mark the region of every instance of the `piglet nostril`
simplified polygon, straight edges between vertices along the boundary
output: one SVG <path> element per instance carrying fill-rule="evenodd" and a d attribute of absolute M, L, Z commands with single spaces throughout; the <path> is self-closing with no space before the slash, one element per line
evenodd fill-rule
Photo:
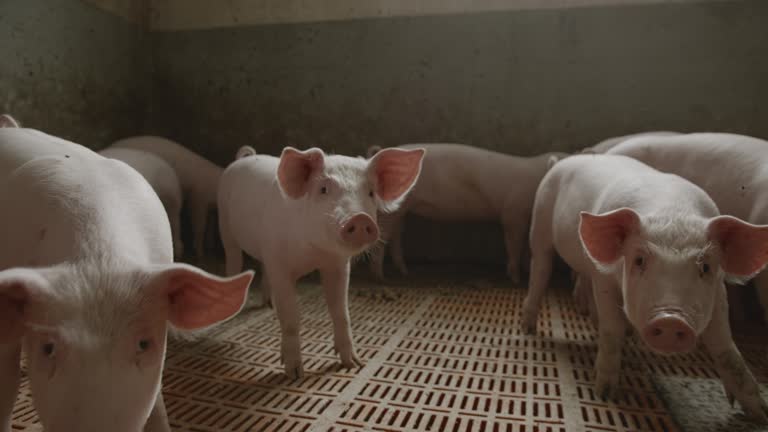
<path fill-rule="evenodd" d="M 347 229 L 348 234 L 349 233 L 354 233 L 355 231 L 355 226 L 353 225 L 351 226 Z"/>
<path fill-rule="evenodd" d="M 652 330 L 653 337 L 654 336 L 662 336 L 660 335 L 664 332 L 659 328 L 656 328 Z"/>
<path fill-rule="evenodd" d="M 685 340 L 687 336 L 687 335 L 685 332 L 679 331 L 675 333 L 678 340 Z"/>

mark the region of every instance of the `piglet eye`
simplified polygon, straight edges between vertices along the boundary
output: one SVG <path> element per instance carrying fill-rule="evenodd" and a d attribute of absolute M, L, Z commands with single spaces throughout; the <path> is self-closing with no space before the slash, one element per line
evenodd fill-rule
<path fill-rule="evenodd" d="M 637 256 L 634 261 L 635 266 L 643 268 L 642 267 L 644 266 L 645 262 L 644 257 L 640 256 Z"/>
<path fill-rule="evenodd" d="M 138 352 L 143 353 L 141 352 L 146 352 L 150 347 L 151 346 L 151 342 L 147 339 L 143 339 L 138 342 Z"/>
<path fill-rule="evenodd" d="M 370 191 L 369 192 L 369 197 L 373 198 L 374 196 L 374 194 L 372 190 Z"/>
<path fill-rule="evenodd" d="M 322 194 L 327 194 L 328 190 L 326 186 L 322 186 L 324 187 L 321 187 L 320 192 Z"/>
<path fill-rule="evenodd" d="M 42 345 L 42 354 L 49 358 L 53 356 L 55 352 L 55 347 L 53 343 L 46 343 Z"/>
<path fill-rule="evenodd" d="M 710 269 L 709 265 L 706 263 L 702 263 L 700 266 L 700 275 L 708 274 Z"/>

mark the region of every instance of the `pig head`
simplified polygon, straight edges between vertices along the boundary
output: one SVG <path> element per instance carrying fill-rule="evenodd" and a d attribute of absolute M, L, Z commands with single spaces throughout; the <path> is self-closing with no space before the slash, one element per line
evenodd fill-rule
<path fill-rule="evenodd" d="M 15 268 L 0 272 L 0 384 L 14 390 L 18 384 L 18 352 L 8 355 L 9 347 L 23 345 L 27 360 L 29 378 L 36 410 L 46 432 L 93 431 L 137 432 L 142 430 L 158 398 L 166 346 L 166 331 L 169 325 L 184 330 L 204 328 L 233 316 L 242 308 L 253 273 L 249 272 L 229 278 L 219 278 L 184 264 L 168 264 L 149 267 L 120 263 L 80 262 L 44 268 Z"/>
<path fill-rule="evenodd" d="M 768 226 L 756 226 L 730 216 L 720 216 L 712 218 L 681 217 L 674 219 L 679 229 L 670 229 L 669 218 L 641 218 L 633 209 L 623 208 L 598 215 L 582 212 L 579 233 L 584 249 L 600 270 L 608 271 L 620 267 L 623 308 L 626 316 L 648 346 L 656 352 L 667 354 L 688 352 L 694 349 L 700 336 L 710 324 L 718 293 L 727 277 L 746 279 L 758 273 L 768 262 Z"/>

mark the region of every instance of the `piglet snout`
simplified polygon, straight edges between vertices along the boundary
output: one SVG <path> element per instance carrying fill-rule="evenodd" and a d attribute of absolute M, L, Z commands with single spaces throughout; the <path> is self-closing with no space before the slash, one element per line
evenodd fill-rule
<path fill-rule="evenodd" d="M 358 213 L 349 218 L 342 226 L 340 230 L 340 235 L 344 244 L 353 248 L 362 248 L 376 241 L 379 237 L 379 230 L 375 221 L 368 215 L 364 213 Z"/>
<path fill-rule="evenodd" d="M 660 313 L 650 320 L 642 332 L 642 336 L 645 342 L 652 348 L 657 351 L 664 353 L 683 353 L 691 351 L 696 347 L 696 336 L 694 330 L 682 316 L 676 314 L 664 313 Z"/>

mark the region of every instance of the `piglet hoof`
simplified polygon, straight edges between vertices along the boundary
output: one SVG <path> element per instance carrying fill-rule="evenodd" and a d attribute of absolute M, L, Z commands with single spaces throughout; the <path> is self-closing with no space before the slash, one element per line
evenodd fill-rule
<path fill-rule="evenodd" d="M 303 367 L 301 354 L 297 339 L 284 338 L 282 342 L 281 356 L 281 360 L 284 365 L 285 373 L 290 379 L 295 380 L 299 379 L 303 377 Z"/>
<path fill-rule="evenodd" d="M 353 347 L 348 347 L 340 349 L 336 347 L 333 349 L 339 354 L 342 367 L 349 369 L 361 368 L 364 364 L 357 355 Z"/>
<path fill-rule="evenodd" d="M 291 366 L 285 365 L 285 373 L 288 378 L 293 381 L 297 380 L 302 379 L 304 374 L 302 365 L 295 366 Z"/>
<path fill-rule="evenodd" d="M 736 398 L 741 405 L 746 415 L 753 421 L 760 424 L 768 424 L 768 406 L 761 396 L 755 393 L 756 394 L 747 394 Z M 733 398 L 732 394 L 729 398 Z"/>
<path fill-rule="evenodd" d="M 522 314 L 522 329 L 525 334 L 531 335 L 535 335 L 537 330 L 537 313 L 533 311 L 528 307 L 524 306 Z"/>
<path fill-rule="evenodd" d="M 602 398 L 603 401 L 613 400 L 617 398 L 619 394 L 619 373 L 602 373 L 598 371 L 596 374 L 596 382 L 595 387 L 598 397 Z"/>
<path fill-rule="evenodd" d="M 398 297 L 396 293 L 391 289 L 385 286 L 382 290 L 381 294 L 381 298 L 386 301 L 393 301 L 397 299 Z"/>

